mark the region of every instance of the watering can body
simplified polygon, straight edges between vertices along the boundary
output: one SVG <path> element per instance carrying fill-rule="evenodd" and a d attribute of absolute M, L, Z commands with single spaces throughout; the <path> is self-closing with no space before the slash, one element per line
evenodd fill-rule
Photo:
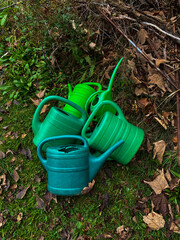
<path fill-rule="evenodd" d="M 98 91 L 101 90 L 102 87 L 101 86 L 99 83 L 91 82 L 85 82 L 87 83 L 78 84 L 74 87 L 73 92 L 70 84 L 68 84 L 69 91 L 68 96 L 68 98 L 69 100 L 75 103 L 83 109 L 85 110 L 85 106 L 88 98 L 94 93 L 96 92 L 94 88 L 90 86 L 96 86 L 98 87 Z M 66 106 L 62 109 L 65 111 L 77 117 L 80 117 L 80 112 L 73 108 L 69 105 L 64 105 Z"/>
<path fill-rule="evenodd" d="M 117 64 L 114 70 L 110 79 L 109 84 L 107 90 L 100 90 L 92 94 L 87 100 L 85 107 L 86 112 L 88 112 L 88 108 L 90 108 L 90 112 L 93 112 L 97 105 L 106 100 L 112 101 L 112 88 L 114 80 L 117 70 L 123 59 L 122 57 Z M 113 106 L 107 105 L 100 108 L 98 112 L 96 112 L 96 117 L 97 119 L 101 117 L 106 111 L 112 112 L 114 114 L 116 111 Z"/>
<path fill-rule="evenodd" d="M 73 195 L 80 194 L 84 187 L 87 187 L 89 182 L 91 182 L 105 161 L 112 152 L 119 146 L 124 142 L 120 141 L 99 157 L 96 158 L 91 155 L 89 151 L 89 147 L 87 141 L 83 137 L 74 135 L 65 135 L 63 136 L 59 136 L 47 138 L 42 141 L 38 146 L 37 151 L 38 156 L 41 162 L 46 170 L 48 174 L 48 191 L 54 194 L 59 195 L 71 196 Z M 61 145 L 54 147 L 48 147 L 46 150 L 46 159 L 43 157 L 41 152 L 44 144 L 48 142 L 60 140 L 71 139 L 80 140 L 83 144 L 77 144 Z"/>
<path fill-rule="evenodd" d="M 136 153 L 140 146 L 143 140 L 144 136 L 144 131 L 128 122 L 125 118 L 121 110 L 117 104 L 111 101 L 103 101 L 97 106 L 88 119 L 83 128 L 81 134 L 88 142 L 90 147 L 101 153 L 105 151 L 118 141 L 121 139 L 124 141 L 124 144 L 122 145 L 116 150 L 112 153 L 111 158 L 124 165 L 128 164 L 133 157 Z M 105 112 L 101 119 L 98 122 L 94 130 L 87 137 L 86 131 L 99 109 L 105 105 L 109 105 L 115 109 L 118 114 L 117 116 L 111 112 Z"/>
<path fill-rule="evenodd" d="M 32 123 L 32 127 L 34 134 L 33 143 L 37 146 L 44 139 L 48 137 L 54 136 L 65 135 L 79 135 L 87 117 L 87 116 L 84 110 L 80 107 L 74 103 L 67 99 L 57 96 L 50 96 L 41 101 L 41 102 L 38 106 L 34 114 Z M 43 122 L 40 122 L 39 117 L 40 119 L 40 114 L 41 110 L 45 103 L 46 103 L 53 100 L 57 100 L 63 102 L 70 105 L 79 111 L 81 115 L 81 118 L 78 118 L 68 113 L 57 107 L 51 107 L 51 108 Z M 55 142 L 52 141 L 50 144 L 53 145 L 59 144 L 63 141 Z M 64 143 L 69 143 L 73 141 L 70 139 L 66 139 Z M 45 150 L 48 145 L 47 143 L 42 150 Z"/>

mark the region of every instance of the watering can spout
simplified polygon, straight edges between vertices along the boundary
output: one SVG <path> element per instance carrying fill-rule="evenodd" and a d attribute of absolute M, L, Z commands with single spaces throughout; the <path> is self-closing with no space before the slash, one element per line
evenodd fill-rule
<path fill-rule="evenodd" d="M 120 140 L 100 156 L 98 157 L 94 157 L 94 156 L 90 154 L 89 161 L 89 179 L 90 177 L 89 181 L 91 182 L 96 175 L 99 170 L 102 166 L 106 160 L 112 153 L 114 151 L 122 144 L 125 142 L 122 140 Z"/>

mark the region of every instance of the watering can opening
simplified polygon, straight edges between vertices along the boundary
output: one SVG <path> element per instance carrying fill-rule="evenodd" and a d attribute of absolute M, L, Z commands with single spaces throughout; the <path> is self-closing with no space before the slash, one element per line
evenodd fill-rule
<path fill-rule="evenodd" d="M 68 116 L 69 116 L 69 114 L 59 108 L 56 108 L 58 111 Z"/>
<path fill-rule="evenodd" d="M 62 146 L 57 150 L 60 152 L 66 153 L 73 152 L 79 150 L 79 148 L 72 145 L 67 145 L 69 146 L 65 145 L 67 146 Z"/>

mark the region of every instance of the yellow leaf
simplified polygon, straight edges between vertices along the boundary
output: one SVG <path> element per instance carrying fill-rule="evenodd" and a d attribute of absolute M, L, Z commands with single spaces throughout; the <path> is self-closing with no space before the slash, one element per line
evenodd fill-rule
<path fill-rule="evenodd" d="M 156 65 L 158 66 L 163 63 L 168 62 L 166 59 L 156 59 Z"/>
<path fill-rule="evenodd" d="M 22 220 L 23 214 L 24 213 L 20 212 L 17 217 L 17 222 L 20 222 Z"/>

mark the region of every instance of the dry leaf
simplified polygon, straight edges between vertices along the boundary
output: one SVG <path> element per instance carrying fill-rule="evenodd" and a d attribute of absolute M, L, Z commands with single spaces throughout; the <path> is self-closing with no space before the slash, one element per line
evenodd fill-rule
<path fill-rule="evenodd" d="M 166 91 L 164 84 L 163 78 L 159 73 L 155 73 L 155 74 L 148 76 L 149 81 L 150 79 L 149 83 L 150 85 L 154 84 L 152 85 L 157 85 L 163 92 L 167 92 Z"/>
<path fill-rule="evenodd" d="M 156 59 L 156 65 L 158 66 L 163 63 L 168 62 L 166 59 Z"/>
<path fill-rule="evenodd" d="M 173 222 L 172 222 L 170 226 L 170 230 L 176 233 L 180 234 L 180 219 L 177 219 Z"/>
<path fill-rule="evenodd" d="M 23 199 L 26 193 L 30 186 L 31 185 L 28 186 L 24 189 L 18 193 L 17 192 L 16 199 Z"/>
<path fill-rule="evenodd" d="M 112 67 L 110 64 L 104 74 L 105 77 L 110 80 L 111 76 L 110 78 L 109 71 L 111 71 L 113 69 L 114 69 L 115 66 L 113 65 Z"/>
<path fill-rule="evenodd" d="M 36 196 L 36 200 L 37 204 L 36 208 L 40 209 L 44 209 L 45 211 L 45 204 L 43 199 L 41 199 L 37 194 Z"/>
<path fill-rule="evenodd" d="M 135 68 L 135 64 L 134 60 L 128 60 L 128 68 L 130 68 L 133 72 Z"/>
<path fill-rule="evenodd" d="M 96 44 L 92 42 L 89 44 L 90 48 L 93 48 L 91 49 L 95 48 Z"/>
<path fill-rule="evenodd" d="M 4 152 L 0 151 L 0 159 L 6 158 L 4 157 L 6 156 Z"/>
<path fill-rule="evenodd" d="M 38 106 L 39 104 L 42 100 L 43 99 L 39 99 L 33 100 L 35 99 L 30 98 L 32 102 L 33 102 L 35 106 Z"/>
<path fill-rule="evenodd" d="M 46 89 L 46 87 L 44 90 L 40 90 L 38 94 L 35 95 L 40 99 L 42 99 L 44 96 Z M 31 100 L 32 100 L 32 99 L 31 98 Z"/>
<path fill-rule="evenodd" d="M 148 34 L 146 30 L 142 28 L 138 33 L 138 38 L 141 45 L 143 45 L 146 41 L 147 37 L 148 39 Z"/>
<path fill-rule="evenodd" d="M 167 130 L 167 126 L 165 122 L 157 117 L 154 117 L 155 120 L 159 122 L 164 129 Z"/>
<path fill-rule="evenodd" d="M 147 137 L 147 149 L 148 153 L 152 151 L 152 146 L 149 139 Z"/>
<path fill-rule="evenodd" d="M 44 105 L 42 109 L 40 114 L 45 113 L 47 111 L 49 104 L 45 105 Z"/>
<path fill-rule="evenodd" d="M 83 188 L 83 190 L 81 192 L 82 195 L 87 193 L 91 191 L 95 183 L 95 182 L 94 178 L 93 181 L 88 184 L 88 187 Z"/>
<path fill-rule="evenodd" d="M 152 143 L 156 146 L 154 146 L 153 154 L 153 158 L 154 160 L 157 155 L 157 158 L 160 163 L 161 164 L 163 160 L 163 155 L 165 151 L 166 145 L 167 145 L 164 140 L 162 140 Z"/>
<path fill-rule="evenodd" d="M 116 229 L 116 233 L 118 234 L 120 239 L 127 239 L 127 233 L 129 232 L 129 228 L 127 226 L 125 229 L 123 224 L 122 226 L 121 226 Z"/>
<path fill-rule="evenodd" d="M 155 213 L 157 212 L 152 211 L 152 212 L 147 215 L 148 216 L 143 216 L 143 220 L 148 226 L 150 228 L 153 230 L 158 230 L 164 227 L 165 223 L 165 220 L 164 220 L 162 215 Z"/>
<path fill-rule="evenodd" d="M 15 182 L 18 182 L 19 178 L 19 175 L 15 169 L 13 172 L 13 178 Z"/>
<path fill-rule="evenodd" d="M 131 77 L 132 81 L 133 80 L 135 84 L 138 84 L 142 83 L 134 74 L 132 70 Z"/>
<path fill-rule="evenodd" d="M 153 189 L 156 194 L 161 194 L 161 193 L 164 189 L 169 188 L 169 186 L 164 174 L 164 170 L 163 168 L 161 172 L 160 170 L 160 173 L 153 181 L 149 182 L 144 180 L 145 183 L 149 184 L 152 189 Z"/>
<path fill-rule="evenodd" d="M 143 98 L 139 100 L 138 101 L 138 102 L 141 108 L 143 109 L 150 104 L 152 103 L 148 101 L 147 98 Z"/>
<path fill-rule="evenodd" d="M 170 182 L 172 181 L 172 178 L 169 170 L 167 170 L 165 174 L 166 179 Z"/>
<path fill-rule="evenodd" d="M 169 208 L 168 210 L 168 201 L 165 195 L 161 193 L 162 194 L 153 195 L 151 198 L 152 201 L 154 206 L 153 205 L 153 210 L 157 211 L 164 217 L 168 214 L 169 210 L 168 212 Z"/>
<path fill-rule="evenodd" d="M 27 134 L 26 135 L 25 133 L 21 135 L 21 138 L 25 138 Z"/>
<path fill-rule="evenodd" d="M 23 214 L 24 213 L 20 212 L 17 217 L 17 222 L 20 222 L 22 220 Z"/>

